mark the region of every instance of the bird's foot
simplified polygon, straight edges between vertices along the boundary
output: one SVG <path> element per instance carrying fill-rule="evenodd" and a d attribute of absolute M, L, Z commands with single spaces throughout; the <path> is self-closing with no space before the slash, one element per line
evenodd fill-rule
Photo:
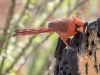
<path fill-rule="evenodd" d="M 77 49 L 75 48 L 70 47 L 65 41 L 64 42 L 66 45 L 67 49 L 69 49 L 73 51 L 77 51 Z"/>
<path fill-rule="evenodd" d="M 77 49 L 75 48 L 73 48 L 69 46 L 69 47 L 66 48 L 69 49 L 73 51 L 77 51 Z"/>

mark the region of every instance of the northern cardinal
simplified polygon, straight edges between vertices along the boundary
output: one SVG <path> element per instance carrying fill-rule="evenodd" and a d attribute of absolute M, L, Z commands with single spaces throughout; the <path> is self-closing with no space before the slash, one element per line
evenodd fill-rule
<path fill-rule="evenodd" d="M 74 35 L 78 32 L 83 32 L 83 30 L 84 22 L 77 18 L 73 16 L 72 18 L 66 18 L 58 19 L 51 21 L 48 25 L 48 27 L 35 28 L 29 29 L 19 29 L 15 30 L 15 34 L 12 35 L 14 36 L 23 35 L 21 36 L 30 35 L 37 34 L 41 33 L 48 32 L 50 33 L 55 32 L 59 35 L 62 40 L 67 46 L 68 49 L 73 50 L 75 49 L 71 47 L 66 43 L 67 38 Z"/>

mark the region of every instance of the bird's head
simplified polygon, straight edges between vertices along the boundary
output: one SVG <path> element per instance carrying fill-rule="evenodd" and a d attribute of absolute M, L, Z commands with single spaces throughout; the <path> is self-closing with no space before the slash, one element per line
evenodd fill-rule
<path fill-rule="evenodd" d="M 84 22 L 83 21 L 73 16 L 73 20 L 75 24 L 76 29 L 75 30 L 75 31 L 82 32 L 83 34 L 83 30 Z"/>

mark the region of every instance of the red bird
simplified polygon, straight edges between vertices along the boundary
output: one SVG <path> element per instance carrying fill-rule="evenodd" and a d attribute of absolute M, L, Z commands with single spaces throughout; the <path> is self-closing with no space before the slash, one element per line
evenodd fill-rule
<path fill-rule="evenodd" d="M 45 27 L 39 28 L 26 29 L 22 29 L 18 30 L 20 29 L 15 30 L 15 34 L 13 36 L 23 35 L 21 36 L 30 35 L 37 34 L 41 33 L 48 32 L 50 33 L 55 32 L 59 35 L 62 40 L 67 46 L 68 49 L 73 50 L 75 50 L 69 46 L 66 42 L 67 38 L 74 35 L 78 32 L 83 32 L 83 30 L 84 22 L 77 18 L 73 16 L 72 18 L 66 18 L 58 19 L 51 21 L 48 25 L 48 27 L 43 28 Z"/>

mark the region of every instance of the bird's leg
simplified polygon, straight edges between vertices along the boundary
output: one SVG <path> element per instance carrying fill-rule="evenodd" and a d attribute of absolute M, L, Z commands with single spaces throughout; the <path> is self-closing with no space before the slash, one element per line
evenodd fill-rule
<path fill-rule="evenodd" d="M 63 41 L 66 45 L 68 49 L 73 50 L 71 51 L 76 51 L 76 48 L 73 48 L 68 45 L 69 44 L 65 42 L 67 41 Z"/>

